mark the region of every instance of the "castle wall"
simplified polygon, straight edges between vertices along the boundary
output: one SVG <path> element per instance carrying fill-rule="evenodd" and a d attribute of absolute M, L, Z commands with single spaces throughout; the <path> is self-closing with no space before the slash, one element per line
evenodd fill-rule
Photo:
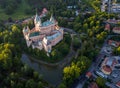
<path fill-rule="evenodd" d="M 40 32 L 43 34 L 50 35 L 51 31 L 55 30 L 55 25 L 49 25 L 51 26 L 44 27 L 40 27 Z"/>
<path fill-rule="evenodd" d="M 48 50 L 51 50 L 52 48 L 51 44 L 47 45 L 44 41 L 42 41 L 43 45 L 45 51 L 48 52 Z"/>
<path fill-rule="evenodd" d="M 33 41 L 42 41 L 42 39 L 46 36 L 44 35 L 41 35 L 37 36 L 31 37 L 29 38 Z"/>
<path fill-rule="evenodd" d="M 41 50 L 43 47 L 46 52 L 51 52 L 52 46 L 54 46 L 58 43 L 63 39 L 63 30 L 61 29 L 59 29 L 58 22 L 54 20 L 51 22 L 55 22 L 53 23 L 55 24 L 49 23 L 49 20 L 47 24 L 47 22 L 42 24 L 40 19 L 36 14 L 36 17 L 34 21 L 35 25 L 35 26 L 31 31 L 30 29 L 27 33 L 24 29 L 23 32 L 24 36 L 26 40 L 28 48 L 32 43 L 33 40 L 35 44 L 35 46 L 33 43 L 32 47 L 33 45 L 33 48 L 37 48 Z M 28 36 L 32 33 L 34 32 L 39 32 L 39 35 L 34 35 L 30 37 Z M 47 35 L 48 36 L 54 37 L 49 39 L 51 40 L 43 40 L 46 39 Z M 58 32 L 62 33 L 61 34 L 56 36 L 56 35 L 53 34 L 59 33 Z M 40 40 L 41 44 L 39 46 L 39 42 Z M 55 35 L 53 36 L 51 35 Z"/>
<path fill-rule="evenodd" d="M 61 33 L 61 35 L 57 37 L 53 40 L 51 41 L 51 45 L 54 46 L 63 39 L 63 35 Z"/>

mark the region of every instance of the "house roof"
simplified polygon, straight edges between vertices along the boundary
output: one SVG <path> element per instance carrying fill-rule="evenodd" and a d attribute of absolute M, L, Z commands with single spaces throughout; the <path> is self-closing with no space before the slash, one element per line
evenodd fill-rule
<path fill-rule="evenodd" d="M 50 36 L 45 37 L 48 39 L 46 40 L 52 40 L 56 38 L 62 34 L 59 32 L 58 32 Z"/>
<path fill-rule="evenodd" d="M 105 59 L 102 65 L 102 69 L 105 73 L 108 72 L 106 73 L 111 73 L 114 68 L 115 65 L 119 64 L 120 57 L 118 56 L 111 56 L 113 57 L 109 57 L 105 58 Z"/>
<path fill-rule="evenodd" d="M 120 27 L 114 27 L 113 30 L 119 30 L 120 32 Z"/>
<path fill-rule="evenodd" d="M 89 86 L 88 88 L 98 88 L 98 85 L 94 82 L 92 82 Z"/>
<path fill-rule="evenodd" d="M 120 88 L 120 81 L 116 83 L 116 87 L 117 86 Z"/>
<path fill-rule="evenodd" d="M 108 19 L 107 21 L 108 23 L 112 23 L 116 24 L 120 21 L 119 20 L 113 19 Z"/>
<path fill-rule="evenodd" d="M 86 75 L 86 77 L 90 78 L 92 75 L 92 73 L 91 72 L 87 72 Z"/>
<path fill-rule="evenodd" d="M 107 57 L 105 61 L 105 63 L 106 65 L 111 67 L 115 65 L 116 63 L 117 65 L 117 60 L 119 60 L 120 58 L 119 56 L 113 56 L 111 57 Z"/>
<path fill-rule="evenodd" d="M 49 11 L 45 8 L 44 7 L 42 12 L 43 14 L 48 12 Z"/>
<path fill-rule="evenodd" d="M 112 69 L 108 66 L 103 66 L 102 69 L 106 72 L 111 73 L 112 71 Z"/>
<path fill-rule="evenodd" d="M 106 30 L 110 30 L 110 24 L 106 24 L 105 27 Z"/>

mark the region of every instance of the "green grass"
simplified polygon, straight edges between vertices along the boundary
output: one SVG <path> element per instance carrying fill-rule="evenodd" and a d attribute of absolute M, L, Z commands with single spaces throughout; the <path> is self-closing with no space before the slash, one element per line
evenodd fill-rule
<path fill-rule="evenodd" d="M 31 13 L 30 15 L 26 15 L 25 13 L 25 9 L 28 8 L 29 8 L 31 7 L 27 4 L 29 3 L 27 3 L 23 0 L 22 0 L 21 4 L 20 4 L 13 14 L 9 15 L 5 14 L 4 9 L 0 8 L 0 20 L 6 20 L 10 17 L 14 20 L 16 20 L 26 18 L 31 16 Z"/>

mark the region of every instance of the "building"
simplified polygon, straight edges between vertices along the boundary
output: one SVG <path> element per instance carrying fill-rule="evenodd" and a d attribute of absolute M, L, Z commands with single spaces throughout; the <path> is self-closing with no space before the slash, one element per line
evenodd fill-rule
<path fill-rule="evenodd" d="M 32 46 L 33 50 L 35 48 L 41 49 L 40 50 L 44 49 L 46 52 L 50 53 L 52 49 L 52 46 L 54 46 L 58 43 L 63 39 L 63 35 L 64 31 L 63 33 L 63 28 L 62 28 L 58 26 L 58 22 L 55 20 L 53 16 L 51 16 L 50 20 L 44 21 L 46 22 L 41 22 L 41 19 L 39 15 L 38 17 L 37 13 L 34 20 L 35 27 L 34 28 L 30 30 L 28 26 L 23 28 L 23 34 L 26 41 L 28 47 Z"/>
<path fill-rule="evenodd" d="M 88 88 L 99 88 L 97 84 L 94 82 L 93 82 L 89 84 Z"/>
<path fill-rule="evenodd" d="M 110 24 L 107 23 L 105 26 L 105 30 L 110 31 Z"/>
<path fill-rule="evenodd" d="M 43 8 L 42 13 L 41 12 L 40 17 L 45 17 L 48 12 L 49 11 L 45 8 Z"/>
<path fill-rule="evenodd" d="M 108 40 L 108 44 L 112 46 L 116 47 L 120 46 L 120 42 L 112 40 Z"/>
<path fill-rule="evenodd" d="M 112 31 L 115 33 L 120 34 L 120 27 L 114 27 Z"/>
<path fill-rule="evenodd" d="M 119 88 L 120 88 L 120 81 L 116 83 L 116 86 Z"/>
<path fill-rule="evenodd" d="M 101 6 L 101 10 L 102 12 L 106 12 L 108 5 L 108 0 L 101 0 L 102 4 Z"/>
<path fill-rule="evenodd" d="M 112 24 L 118 24 L 120 21 L 120 20 L 116 20 L 115 18 L 111 19 L 109 19 L 105 22 L 107 23 Z"/>
<path fill-rule="evenodd" d="M 86 75 L 86 76 L 89 80 L 90 77 L 92 77 L 92 73 L 91 72 L 87 72 Z"/>
<path fill-rule="evenodd" d="M 116 13 L 120 13 L 120 4 L 112 4 L 111 8 L 111 12 Z"/>
<path fill-rule="evenodd" d="M 120 27 L 117 27 L 116 25 L 120 23 L 120 20 L 113 19 L 109 19 L 104 23 L 106 23 L 105 28 L 105 30 L 110 31 L 110 30 L 114 33 L 120 34 Z M 110 26 L 115 26 L 113 29 L 109 29 L 112 27 Z"/>
<path fill-rule="evenodd" d="M 110 57 L 106 57 L 102 63 L 101 67 L 101 71 L 105 74 L 107 75 L 111 74 L 111 73 L 115 68 L 115 67 L 120 65 L 120 57 L 118 56 L 114 56 Z"/>

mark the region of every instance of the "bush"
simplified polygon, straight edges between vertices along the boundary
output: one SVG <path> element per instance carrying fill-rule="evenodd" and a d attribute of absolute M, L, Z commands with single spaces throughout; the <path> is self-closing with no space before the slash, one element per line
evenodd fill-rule
<path fill-rule="evenodd" d="M 24 14 L 32 14 L 33 12 L 32 13 L 31 8 L 26 8 L 24 12 L 26 13 Z"/>
<path fill-rule="evenodd" d="M 73 42 L 73 46 L 75 50 L 79 48 L 81 44 L 80 45 L 80 40 L 76 37 L 74 37 Z"/>

